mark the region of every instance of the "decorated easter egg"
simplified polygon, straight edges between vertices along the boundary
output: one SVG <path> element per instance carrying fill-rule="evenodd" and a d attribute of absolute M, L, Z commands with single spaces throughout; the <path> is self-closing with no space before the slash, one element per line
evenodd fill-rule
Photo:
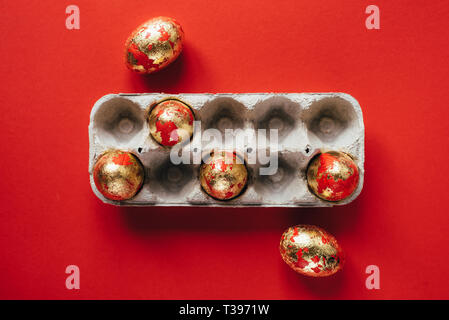
<path fill-rule="evenodd" d="M 319 154 L 310 161 L 307 171 L 307 180 L 309 188 L 315 195 L 324 200 L 331 201 L 339 201 L 348 197 L 354 192 L 358 185 L 359 179 L 359 171 L 357 166 L 349 155 L 341 152 L 330 151 L 328 152 Z"/>
<path fill-rule="evenodd" d="M 212 152 L 210 158 L 200 166 L 200 183 L 205 192 L 212 197 L 219 200 L 229 200 L 239 196 L 245 187 L 248 179 L 248 175 L 246 167 L 242 159 L 237 156 L 235 152 L 225 151 L 219 151 L 215 152 Z"/>
<path fill-rule="evenodd" d="M 155 105 L 151 110 L 148 120 L 151 136 L 160 144 L 164 146 L 173 146 L 179 143 L 189 140 L 193 133 L 193 128 L 194 115 L 190 107 L 182 101 L 175 99 L 167 99 Z"/>
<path fill-rule="evenodd" d="M 146 22 L 133 31 L 125 43 L 125 59 L 127 67 L 134 71 L 145 74 L 156 72 L 164 68 L 174 61 L 180 54 L 183 47 L 184 33 L 180 24 L 174 19 L 167 17 L 156 17 Z"/>
<path fill-rule="evenodd" d="M 97 189 L 103 196 L 111 200 L 116 200 L 118 201 L 127 200 L 135 196 L 142 186 L 144 179 L 144 169 L 141 163 L 137 157 L 131 153 L 118 150 L 105 152 L 97 161 L 93 169 L 93 178 Z"/>
<path fill-rule="evenodd" d="M 283 260 L 294 270 L 302 275 L 314 277 L 322 277 L 334 274 L 342 268 L 344 263 L 344 255 L 342 250 L 337 241 L 333 236 L 323 229 L 312 225 L 298 225 L 293 227 L 288 228 L 282 235 L 280 243 L 280 252 Z"/>

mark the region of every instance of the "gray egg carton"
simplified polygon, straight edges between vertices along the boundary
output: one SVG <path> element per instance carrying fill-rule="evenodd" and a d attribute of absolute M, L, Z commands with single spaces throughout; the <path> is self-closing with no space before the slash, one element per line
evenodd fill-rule
<path fill-rule="evenodd" d="M 89 165 L 90 183 L 95 194 L 105 203 L 124 206 L 205 206 L 237 207 L 250 206 L 277 207 L 324 207 L 346 204 L 354 200 L 361 193 L 364 177 L 364 126 L 362 112 L 358 102 L 350 95 L 342 93 L 263 93 L 229 94 L 180 94 L 174 95 L 159 93 L 149 94 L 113 94 L 105 95 L 96 102 L 91 112 L 89 128 Z M 170 148 L 159 145 L 150 135 L 148 124 L 146 120 L 150 106 L 159 101 L 168 98 L 174 98 L 182 100 L 191 106 L 197 120 L 201 121 L 201 132 L 212 127 L 222 132 L 226 129 L 241 129 L 256 132 L 260 129 L 278 129 L 278 170 L 273 175 L 261 175 L 259 168 L 268 166 L 257 161 L 252 164 L 247 163 L 248 173 L 248 185 L 242 194 L 235 199 L 224 201 L 216 200 L 209 196 L 202 190 L 199 180 L 199 172 L 200 164 L 173 164 L 170 160 Z M 346 152 L 352 156 L 360 171 L 360 180 L 357 188 L 351 196 L 339 202 L 327 202 L 315 196 L 308 188 L 306 176 L 307 165 L 316 154 L 330 150 Z M 134 198 L 124 201 L 113 201 L 106 198 L 98 191 L 93 180 L 92 172 L 97 159 L 104 152 L 112 149 L 126 150 L 133 153 L 140 159 L 145 168 L 145 180 L 142 188 Z M 239 147 L 237 152 L 245 157 L 254 152 L 262 152 L 267 150 L 259 150 L 254 141 L 250 140 L 244 145 Z M 181 147 L 183 151 L 188 150 L 194 142 L 200 131 L 196 131 L 190 142 Z M 201 150 L 190 148 L 197 153 L 214 145 L 200 142 Z"/>

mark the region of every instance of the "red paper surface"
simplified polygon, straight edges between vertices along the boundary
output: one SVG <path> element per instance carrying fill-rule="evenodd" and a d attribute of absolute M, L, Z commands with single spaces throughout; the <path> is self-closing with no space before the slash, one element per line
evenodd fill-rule
<path fill-rule="evenodd" d="M 448 147 L 448 1 L 214 1 L 86 1 L 21 1 L 0 2 L 1 65 L 0 128 L 3 155 L 0 161 L 1 214 L 0 231 L 0 298 L 76 299 L 81 298 L 124 299 L 368 299 L 449 298 L 447 181 Z M 279 208 L 227 209 L 193 208 L 119 208 L 103 204 L 91 191 L 88 173 L 88 127 L 90 110 L 96 100 L 109 92 L 173 92 L 345 92 L 354 96 L 362 106 L 366 130 L 366 169 L 364 189 L 358 199 L 349 205 L 335 208 Z M 300 223 L 317 224 L 334 234 L 346 251 L 347 263 L 343 271 L 331 278 L 308 279 L 296 274 L 281 260 L 278 248 L 281 233 L 289 226 Z M 125 69 L 123 44 L 131 31 L 146 19 L 160 15 L 175 17 L 186 31 L 185 51 L 175 64 L 158 74 L 144 78 Z M 65 268 L 72 263 L 80 267 L 81 290 L 67 290 Z M 380 7 L 381 30 L 367 30 L 365 9 L 370 3 Z M 65 8 L 71 4 L 79 5 L 81 13 L 80 30 L 67 30 Z M 380 268 L 380 290 L 367 290 L 365 268 L 373 264 Z"/>

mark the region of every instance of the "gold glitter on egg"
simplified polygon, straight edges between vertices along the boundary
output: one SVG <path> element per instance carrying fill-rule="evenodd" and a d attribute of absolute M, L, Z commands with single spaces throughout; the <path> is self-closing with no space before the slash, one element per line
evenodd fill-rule
<path fill-rule="evenodd" d="M 193 133 L 193 126 L 194 116 L 190 107 L 182 101 L 175 99 L 168 99 L 158 103 L 151 109 L 148 121 L 150 129 L 150 133 L 155 140 L 160 144 L 164 146 L 173 146 L 184 141 L 188 141 Z"/>
<path fill-rule="evenodd" d="M 288 228 L 283 234 L 280 243 L 280 252 L 283 260 L 294 270 L 302 275 L 314 277 L 322 277 L 332 275 L 342 269 L 344 262 L 344 253 L 334 237 L 323 229 L 312 225 L 299 225 Z"/>
<path fill-rule="evenodd" d="M 138 158 L 131 153 L 123 151 L 116 150 L 104 153 L 98 160 L 95 165 L 93 171 L 93 176 L 96 187 L 103 196 L 109 199 L 118 201 L 127 200 L 135 196 L 139 190 L 140 190 L 144 180 L 144 169 Z"/>
<path fill-rule="evenodd" d="M 324 200 L 329 201 L 339 201 L 348 197 L 354 192 L 358 185 L 359 179 L 359 171 L 357 166 L 349 155 L 342 152 L 331 151 L 319 154 L 310 161 L 307 171 L 307 180 L 309 188 L 315 195 Z"/>
<path fill-rule="evenodd" d="M 200 183 L 205 192 L 214 198 L 220 200 L 229 200 L 234 198 L 241 194 L 246 185 L 248 177 L 246 166 L 239 157 L 237 161 L 237 156 L 235 152 L 223 151 L 218 151 L 216 152 L 212 152 L 210 159 L 200 166 Z"/>
<path fill-rule="evenodd" d="M 184 33 L 180 24 L 174 19 L 167 17 L 156 17 L 146 22 L 137 28 L 128 38 L 125 45 L 126 64 L 129 69 L 137 72 L 147 74 L 159 71 L 167 66 L 175 60 L 180 54 L 183 47 Z"/>

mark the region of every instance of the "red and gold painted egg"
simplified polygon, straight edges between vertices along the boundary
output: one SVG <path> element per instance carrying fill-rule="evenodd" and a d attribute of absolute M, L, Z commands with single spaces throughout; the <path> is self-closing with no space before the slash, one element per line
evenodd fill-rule
<path fill-rule="evenodd" d="M 357 166 L 351 157 L 344 153 L 340 152 L 331 151 L 329 152 L 319 154 L 313 158 L 309 164 L 307 171 L 307 179 L 309 188 L 315 195 L 324 200 L 331 201 L 339 201 L 348 197 L 354 192 L 358 185 L 359 179 L 359 171 Z"/>
<path fill-rule="evenodd" d="M 157 17 L 148 21 L 141 25 L 130 35 L 125 44 L 126 62 L 127 67 L 134 71 L 145 74 L 156 72 L 164 68 L 174 61 L 180 54 L 183 47 L 184 33 L 180 24 L 174 19 L 166 17 Z"/>
<path fill-rule="evenodd" d="M 344 253 L 334 237 L 326 231 L 316 226 L 310 225 L 298 225 L 288 228 L 283 234 L 280 243 L 280 252 L 283 260 L 294 270 L 302 275 L 314 277 L 320 277 L 329 276 L 339 271 L 344 266 Z"/>
<path fill-rule="evenodd" d="M 148 120 L 151 136 L 161 145 L 170 147 L 182 142 L 190 139 L 193 133 L 193 128 L 194 115 L 190 107 L 182 101 L 175 99 L 167 99 L 156 104 L 151 110 Z"/>
<path fill-rule="evenodd" d="M 93 178 L 97 189 L 103 196 L 111 200 L 122 201 L 134 197 L 141 188 L 144 180 L 144 169 L 138 158 L 131 153 L 123 151 L 116 150 L 104 153 L 97 161 L 93 170 Z"/>
<path fill-rule="evenodd" d="M 205 192 L 214 198 L 220 200 L 229 200 L 239 196 L 246 185 L 248 178 L 248 173 L 245 165 L 242 159 L 238 158 L 235 152 L 225 151 L 218 151 L 216 152 L 212 152 L 211 157 L 204 163 L 200 166 L 200 183 Z"/>

